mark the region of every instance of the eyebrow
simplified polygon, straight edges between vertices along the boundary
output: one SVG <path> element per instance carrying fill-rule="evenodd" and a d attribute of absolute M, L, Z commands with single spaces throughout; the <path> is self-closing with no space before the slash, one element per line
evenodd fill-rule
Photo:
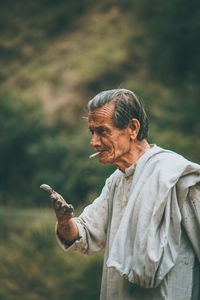
<path fill-rule="evenodd" d="M 101 129 L 106 130 L 107 130 L 107 128 L 103 126 L 97 126 L 96 129 L 98 129 L 103 130 Z"/>
<path fill-rule="evenodd" d="M 97 127 L 93 126 L 90 126 L 89 128 L 90 132 L 92 130 L 98 130 L 96 131 L 100 130 L 98 131 L 104 130 L 108 132 L 110 131 L 107 127 L 101 126 L 95 126 Z"/>

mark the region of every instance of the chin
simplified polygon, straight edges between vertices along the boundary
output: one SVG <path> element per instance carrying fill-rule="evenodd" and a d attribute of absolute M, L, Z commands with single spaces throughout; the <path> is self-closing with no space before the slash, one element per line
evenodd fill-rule
<path fill-rule="evenodd" d="M 110 162 L 106 159 L 101 159 L 100 157 L 99 162 L 101 164 L 109 164 Z"/>
<path fill-rule="evenodd" d="M 114 161 L 113 158 L 104 157 L 100 157 L 99 159 L 99 163 L 101 164 L 105 164 L 103 165 L 108 164 L 113 164 Z"/>

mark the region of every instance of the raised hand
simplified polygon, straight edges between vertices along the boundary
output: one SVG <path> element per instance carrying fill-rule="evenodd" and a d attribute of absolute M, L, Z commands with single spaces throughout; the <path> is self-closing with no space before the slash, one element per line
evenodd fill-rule
<path fill-rule="evenodd" d="M 65 242 L 68 246 L 72 244 L 75 240 L 79 238 L 79 234 L 78 229 L 75 222 L 74 222 L 72 218 L 74 209 L 72 205 L 66 203 L 66 202 L 63 197 L 52 189 L 49 185 L 43 184 L 39 187 L 43 190 L 49 195 L 53 205 L 58 221 L 57 230 L 60 236 Z"/>
<path fill-rule="evenodd" d="M 73 213 L 74 209 L 72 205 L 71 204 L 67 204 L 63 197 L 55 191 L 48 185 L 47 184 L 43 184 L 39 187 L 43 190 L 49 195 L 57 217 L 59 223 L 66 222 L 66 219 L 69 219 L 73 217 Z"/>

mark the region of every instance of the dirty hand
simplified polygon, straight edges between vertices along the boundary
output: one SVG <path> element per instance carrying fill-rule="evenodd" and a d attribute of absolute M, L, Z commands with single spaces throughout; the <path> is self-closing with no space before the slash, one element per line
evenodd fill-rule
<path fill-rule="evenodd" d="M 56 214 L 58 221 L 59 224 L 65 223 L 70 219 L 73 217 L 73 213 L 74 209 L 72 205 L 66 203 L 66 202 L 62 196 L 53 190 L 50 186 L 46 184 L 43 184 L 39 187 L 43 190 L 49 195 L 51 200 L 52 200 L 52 204 Z"/>

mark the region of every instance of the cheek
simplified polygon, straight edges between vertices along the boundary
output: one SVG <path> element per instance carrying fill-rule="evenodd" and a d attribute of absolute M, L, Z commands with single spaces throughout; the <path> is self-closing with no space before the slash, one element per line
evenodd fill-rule
<path fill-rule="evenodd" d="M 115 145 L 115 150 L 118 152 L 127 152 L 130 148 L 130 140 L 125 137 L 120 137 L 122 138 L 119 138 L 117 143 Z"/>
<path fill-rule="evenodd" d="M 101 141 L 102 145 L 104 145 L 107 150 L 111 153 L 117 154 L 122 152 L 126 152 L 129 147 L 130 142 L 128 138 L 122 135 L 117 135 L 116 137 L 112 136 L 112 138 L 103 138 L 102 136 Z"/>
<path fill-rule="evenodd" d="M 112 140 L 108 139 L 110 138 L 105 137 L 101 137 L 101 142 L 103 146 L 104 144 L 105 148 L 108 148 L 112 147 L 113 144 Z"/>

